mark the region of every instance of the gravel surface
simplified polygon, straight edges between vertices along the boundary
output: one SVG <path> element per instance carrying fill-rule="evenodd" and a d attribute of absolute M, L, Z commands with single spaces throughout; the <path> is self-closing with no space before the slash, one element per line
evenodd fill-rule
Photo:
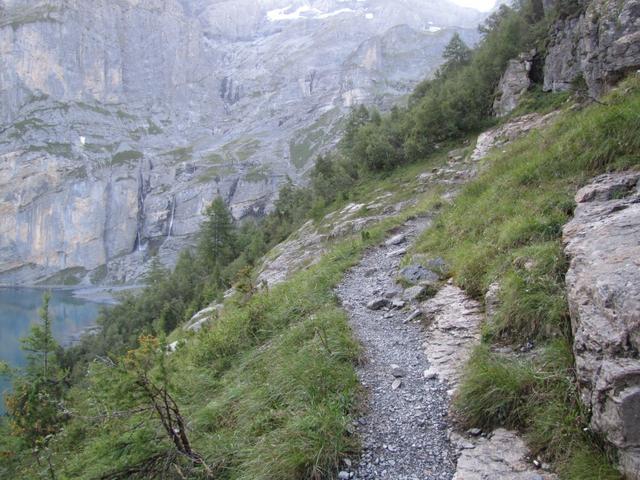
<path fill-rule="evenodd" d="M 415 310 L 410 304 L 403 308 L 386 306 L 376 311 L 366 307 L 371 301 L 378 299 L 400 300 L 403 291 L 395 282 L 403 255 L 396 253 L 401 249 L 406 248 L 415 236 L 427 226 L 425 218 L 410 221 L 397 233 L 406 236 L 403 241 L 370 249 L 359 264 L 349 271 L 337 289 L 337 293 L 350 317 L 350 323 L 356 337 L 362 345 L 365 359 L 358 373 L 361 382 L 368 392 L 368 403 L 365 415 L 357 420 L 356 432 L 362 443 L 361 457 L 342 469 L 339 478 L 412 480 L 452 479 L 456 466 L 456 451 L 448 439 L 449 423 L 447 417 L 449 402 L 445 386 L 436 379 L 423 376 L 429 365 L 423 351 L 424 333 L 419 319 L 409 320 Z"/>

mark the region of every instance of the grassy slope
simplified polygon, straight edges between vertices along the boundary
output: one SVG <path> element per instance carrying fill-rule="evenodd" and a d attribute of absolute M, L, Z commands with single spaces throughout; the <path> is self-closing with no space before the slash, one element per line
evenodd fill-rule
<path fill-rule="evenodd" d="M 601 104 L 593 105 L 581 111 L 566 111 L 553 126 L 532 133 L 487 159 L 487 168 L 436 221 L 434 226 L 419 239 L 416 251 L 445 257 L 452 266 L 456 282 L 475 297 L 482 298 L 491 282 L 499 281 L 501 305 L 494 320 L 486 326 L 483 343 L 470 361 L 456 406 L 462 420 L 469 425 L 487 427 L 502 425 L 523 429 L 535 451 L 556 462 L 563 479 L 614 479 L 620 476 L 611 468 L 610 455 L 585 428 L 589 419 L 579 406 L 572 373 L 571 334 L 563 279 L 567 268 L 561 241 L 562 226 L 570 219 L 574 205 L 573 196 L 577 188 L 599 172 L 640 167 L 640 80 L 632 79 L 623 84 Z M 520 345 L 528 341 L 542 347 L 539 355 L 515 362 L 490 351 L 490 347 L 497 344 Z"/>
<path fill-rule="evenodd" d="M 223 314 L 212 327 L 194 335 L 174 334 L 185 340 L 184 345 L 170 356 L 169 366 L 172 388 L 190 425 L 192 444 L 216 470 L 216 479 L 275 479 L 330 478 L 336 473 L 340 458 L 356 449 L 356 440 L 350 435 L 351 415 L 357 408 L 358 383 L 354 372 L 360 351 L 351 336 L 345 312 L 339 308 L 333 289 L 348 268 L 357 262 L 365 249 L 383 239 L 387 231 L 403 223 L 409 216 L 431 211 L 439 205 L 437 192 L 429 190 L 418 194 L 417 204 L 395 216 L 382 221 L 368 230 L 369 236 L 359 235 L 333 244 L 318 264 L 297 274 L 289 281 L 257 294 L 246 302 L 238 299 L 227 303 Z M 107 420 L 101 419 L 108 407 L 108 378 L 90 375 L 87 384 L 74 388 L 69 406 L 76 416 L 51 443 L 52 460 L 59 478 L 92 479 L 143 460 L 170 447 L 157 422 L 146 414 Z M 395 189 L 393 202 L 415 196 L 416 176 L 445 160 L 443 154 L 395 172 L 387 178 L 370 180 L 358 186 L 351 195 L 350 201 L 369 201 L 390 188 Z M 38 465 L 30 455 L 19 461 L 17 478 L 47 478 L 46 463 Z M 338 209 L 344 201 L 331 207 Z"/>

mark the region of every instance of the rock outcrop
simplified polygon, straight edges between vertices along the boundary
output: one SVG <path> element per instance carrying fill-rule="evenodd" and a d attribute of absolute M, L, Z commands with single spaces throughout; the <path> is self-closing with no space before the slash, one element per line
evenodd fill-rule
<path fill-rule="evenodd" d="M 375 103 L 384 110 L 398 97 L 410 93 L 417 81 L 431 74 L 441 61 L 441 52 L 455 30 L 470 44 L 478 38 L 475 26 L 481 17 L 477 12 L 437 1 L 328 0 L 215 0 L 0 0 L 0 279 L 0 283 L 50 283 L 112 284 L 133 282 L 145 273 L 145 262 L 156 255 L 165 265 L 172 265 L 179 251 L 192 243 L 206 205 L 219 195 L 229 203 L 236 218 L 263 214 L 287 175 L 299 182 L 317 154 L 335 144 L 341 117 L 356 102 Z"/>
<path fill-rule="evenodd" d="M 574 219 L 565 226 L 563 235 L 570 266 L 566 279 L 573 333 L 577 375 L 584 404 L 591 410 L 591 427 L 618 448 L 621 468 L 631 478 L 640 479 L 640 206 L 640 172 L 609 174 L 598 177 L 589 185 L 579 190 L 576 196 L 577 206 Z"/>
<path fill-rule="evenodd" d="M 509 143 L 535 129 L 541 128 L 551 123 L 557 115 L 557 111 L 544 115 L 534 113 L 521 116 L 514 119 L 505 124 L 486 131 L 479 135 L 476 143 L 476 147 L 471 155 L 471 161 L 479 161 L 488 155 L 492 149 L 503 147 Z"/>
<path fill-rule="evenodd" d="M 521 98 L 527 91 L 532 84 L 530 73 L 532 68 L 535 51 L 523 54 L 516 59 L 510 60 L 497 88 L 497 94 L 493 105 L 493 109 L 497 117 L 506 116 L 514 110 L 518 105 Z"/>
<path fill-rule="evenodd" d="M 605 0 L 595 0 L 588 3 L 584 12 L 576 17 L 563 19 L 557 22 L 552 34 L 544 69 L 544 91 L 567 91 L 574 85 L 584 83 L 590 95 L 597 98 L 626 74 L 640 68 L 640 0 L 624 0 L 616 2 Z"/>

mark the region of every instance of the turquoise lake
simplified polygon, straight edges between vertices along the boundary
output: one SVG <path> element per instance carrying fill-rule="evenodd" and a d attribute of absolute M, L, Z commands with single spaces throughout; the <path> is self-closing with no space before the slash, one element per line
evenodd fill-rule
<path fill-rule="evenodd" d="M 13 367 L 22 367 L 25 363 L 25 356 L 20 347 L 20 339 L 28 334 L 31 325 L 39 321 L 38 311 L 42 304 L 43 290 L 26 288 L 0 288 L 0 361 L 4 361 Z M 67 345 L 87 327 L 94 325 L 102 304 L 74 297 L 72 292 L 67 290 L 53 290 L 50 305 L 50 311 L 53 321 L 53 334 L 60 344 Z M 3 394 L 9 387 L 7 380 L 0 379 L 0 390 Z M 4 399 L 0 403 L 0 412 L 4 411 Z"/>

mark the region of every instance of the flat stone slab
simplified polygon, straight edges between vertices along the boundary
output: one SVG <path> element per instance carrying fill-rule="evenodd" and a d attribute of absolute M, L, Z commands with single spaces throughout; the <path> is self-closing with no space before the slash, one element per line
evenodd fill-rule
<path fill-rule="evenodd" d="M 480 437 L 466 438 L 454 435 L 456 442 L 461 451 L 456 472 L 452 480 L 558 480 L 555 475 L 535 467 L 529 459 L 529 450 L 517 433 L 503 429 L 496 429 L 489 438 Z"/>
<path fill-rule="evenodd" d="M 472 350 L 480 341 L 480 328 L 483 318 L 482 308 L 480 304 L 466 295 L 464 291 L 453 285 L 446 285 L 432 298 L 423 303 L 421 308 L 429 324 L 426 334 L 425 351 L 431 365 L 431 372 L 437 373 L 440 378 L 447 381 L 452 388 L 457 387 L 462 370 L 469 357 Z"/>

